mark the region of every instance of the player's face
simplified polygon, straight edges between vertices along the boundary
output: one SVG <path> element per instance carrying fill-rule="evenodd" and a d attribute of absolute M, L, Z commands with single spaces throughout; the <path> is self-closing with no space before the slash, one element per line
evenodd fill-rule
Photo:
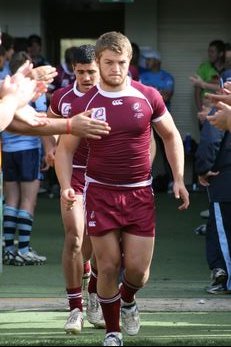
<path fill-rule="evenodd" d="M 81 93 L 85 93 L 89 90 L 95 85 L 99 82 L 99 71 L 98 66 L 95 61 L 89 64 L 77 64 L 73 67 L 76 78 L 78 89 Z"/>
<path fill-rule="evenodd" d="M 123 89 L 126 84 L 126 78 L 128 74 L 130 59 L 126 51 L 121 54 L 119 54 L 107 49 L 107 50 L 103 51 L 100 58 L 98 62 L 100 71 L 100 83 L 104 89 L 108 90 L 108 91 L 112 90 L 114 91 Z"/>

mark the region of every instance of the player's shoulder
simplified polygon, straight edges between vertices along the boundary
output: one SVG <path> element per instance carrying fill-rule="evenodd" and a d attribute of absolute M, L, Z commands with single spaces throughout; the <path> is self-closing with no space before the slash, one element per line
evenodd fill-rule
<path fill-rule="evenodd" d="M 52 96 L 57 97 L 55 98 L 60 97 L 72 91 L 73 89 L 73 83 L 69 84 L 68 86 L 59 88 L 53 92 Z"/>
<path fill-rule="evenodd" d="M 139 81 L 132 80 L 131 82 L 131 86 L 137 90 L 141 93 L 146 97 L 155 96 L 159 94 L 158 90 L 155 88 L 151 86 L 146 85 Z"/>

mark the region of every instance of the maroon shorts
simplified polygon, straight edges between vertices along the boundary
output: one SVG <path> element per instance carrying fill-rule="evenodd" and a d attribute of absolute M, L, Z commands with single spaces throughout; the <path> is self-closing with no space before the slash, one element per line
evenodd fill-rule
<path fill-rule="evenodd" d="M 72 176 L 71 181 L 71 185 L 73 189 L 74 189 L 76 194 L 81 195 L 83 195 L 83 191 L 85 184 L 85 169 L 75 168 L 73 168 Z"/>
<path fill-rule="evenodd" d="M 153 237 L 155 234 L 155 228 L 156 220 L 154 194 L 151 186 L 134 188 L 115 187 L 102 185 L 94 183 L 87 184 L 86 195 L 86 201 L 87 234 L 91 236 L 101 236 L 111 231 L 120 229 L 125 232 L 136 235 L 146 237 Z"/>

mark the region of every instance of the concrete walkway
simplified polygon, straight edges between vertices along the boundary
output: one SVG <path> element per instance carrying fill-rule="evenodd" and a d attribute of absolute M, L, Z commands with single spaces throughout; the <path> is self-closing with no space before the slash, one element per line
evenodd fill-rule
<path fill-rule="evenodd" d="M 214 311 L 231 311 L 231 299 L 229 295 L 219 296 L 203 299 L 204 298 L 171 299 L 161 299 L 157 298 L 149 299 L 143 299 L 138 298 L 137 301 L 140 311 L 147 312 L 162 312 L 160 311 L 173 312 L 179 311 L 186 312 L 196 312 L 203 311 L 207 312 Z M 67 300 L 64 298 L 0 298 L 0 311 L 10 311 L 14 310 L 21 311 L 27 310 L 36 311 L 64 311 L 68 310 L 67 305 Z"/>

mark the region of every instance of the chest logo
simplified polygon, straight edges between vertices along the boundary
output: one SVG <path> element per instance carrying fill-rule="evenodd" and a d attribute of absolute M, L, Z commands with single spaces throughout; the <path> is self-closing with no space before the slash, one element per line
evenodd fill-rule
<path fill-rule="evenodd" d="M 106 111 L 105 107 L 101 107 L 99 108 L 94 108 L 92 112 L 91 117 L 93 119 L 104 121 L 106 121 Z"/>
<path fill-rule="evenodd" d="M 70 113 L 71 109 L 71 104 L 69 103 L 62 103 L 61 108 L 61 113 L 63 117 L 67 117 Z"/>
<path fill-rule="evenodd" d="M 112 101 L 112 105 L 117 106 L 118 105 L 122 105 L 123 104 L 123 100 L 121 99 L 117 99 Z"/>

